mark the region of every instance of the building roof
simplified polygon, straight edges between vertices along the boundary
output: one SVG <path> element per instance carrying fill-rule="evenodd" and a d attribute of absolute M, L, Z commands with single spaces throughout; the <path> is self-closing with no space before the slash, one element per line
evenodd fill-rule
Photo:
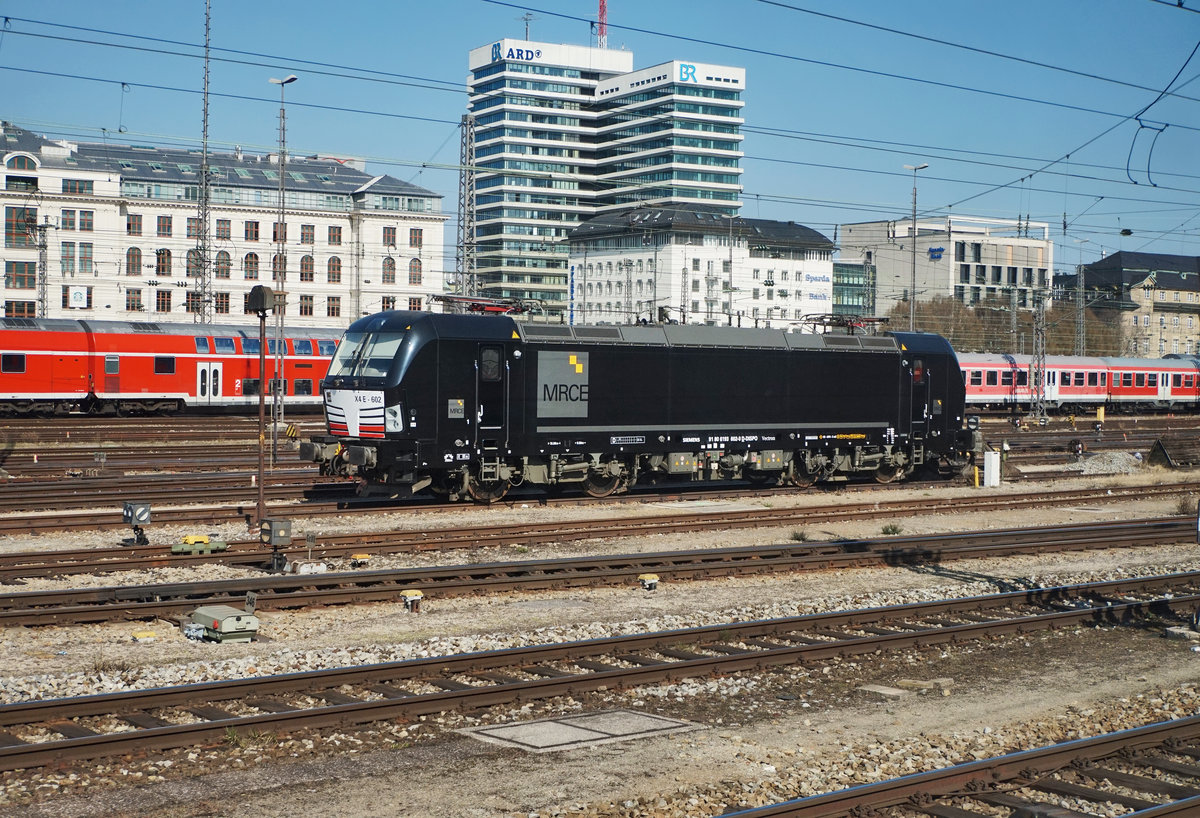
<path fill-rule="evenodd" d="M 199 172 L 203 157 L 200 150 L 195 149 L 101 143 L 79 143 L 51 140 L 6 122 L 0 122 L 0 153 L 24 152 L 33 155 L 42 166 L 57 169 L 115 173 L 124 181 L 156 183 L 199 184 Z M 373 176 L 362 170 L 360 161 L 318 156 L 301 157 L 288 155 L 285 184 L 289 192 L 302 191 L 348 196 L 358 193 L 442 198 L 440 194 L 387 175 Z M 238 148 L 231 152 L 209 152 L 208 163 L 213 175 L 210 186 L 277 189 L 279 184 L 277 155 L 244 153 Z"/>
<path fill-rule="evenodd" d="M 574 228 L 570 233 L 571 241 L 584 241 L 631 232 L 685 231 L 715 234 L 732 232 L 740 238 L 745 238 L 751 246 L 756 245 L 813 247 L 832 250 L 835 244 L 816 230 L 795 223 L 761 219 L 748 219 L 738 216 L 728 217 L 720 207 L 700 205 L 676 205 L 659 207 L 639 207 L 605 213 L 591 218 Z"/>
<path fill-rule="evenodd" d="M 1189 290 L 1200 290 L 1200 257 L 1190 256 L 1119 251 L 1083 267 L 1085 285 L 1090 288 L 1112 287 L 1118 285 L 1125 287 L 1135 286 L 1148 278 L 1153 278 L 1156 285 L 1166 289 Z"/>

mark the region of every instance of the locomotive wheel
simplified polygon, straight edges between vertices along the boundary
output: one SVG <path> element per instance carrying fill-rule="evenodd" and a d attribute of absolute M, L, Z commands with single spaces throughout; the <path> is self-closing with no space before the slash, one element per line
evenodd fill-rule
<path fill-rule="evenodd" d="M 874 475 L 876 482 L 883 484 L 888 484 L 902 477 L 905 473 L 905 468 L 883 464 L 876 471 Z"/>
<path fill-rule="evenodd" d="M 511 486 L 510 482 L 506 480 L 482 481 L 473 476 L 468 476 L 466 483 L 466 488 L 469 495 L 477 502 L 484 504 L 489 504 L 497 502 L 505 497 Z"/>
<path fill-rule="evenodd" d="M 607 476 L 588 471 L 583 483 L 584 492 L 593 498 L 602 498 L 611 495 L 621 484 L 621 476 Z"/>

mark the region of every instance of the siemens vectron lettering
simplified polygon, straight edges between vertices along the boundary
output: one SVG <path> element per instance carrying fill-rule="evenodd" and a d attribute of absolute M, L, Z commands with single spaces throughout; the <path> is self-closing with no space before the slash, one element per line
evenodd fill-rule
<path fill-rule="evenodd" d="M 553 352 L 541 351 L 538 356 L 537 411 L 539 418 L 586 418 L 588 413 L 589 387 L 588 383 L 589 367 L 588 359 L 589 353 Z"/>

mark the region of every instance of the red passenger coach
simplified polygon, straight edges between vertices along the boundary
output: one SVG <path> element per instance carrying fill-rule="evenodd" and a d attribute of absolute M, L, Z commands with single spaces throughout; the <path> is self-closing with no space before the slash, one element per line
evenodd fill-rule
<path fill-rule="evenodd" d="M 0 319 L 0 413 L 9 415 L 87 413 L 102 414 L 142 414 L 195 410 L 256 411 L 262 378 L 259 368 L 260 340 L 257 326 L 31 319 Z M 290 406 L 320 406 L 320 385 L 341 332 L 308 328 L 285 330 L 282 376 L 285 403 Z M 268 338 L 266 377 L 276 378 L 276 338 Z"/>

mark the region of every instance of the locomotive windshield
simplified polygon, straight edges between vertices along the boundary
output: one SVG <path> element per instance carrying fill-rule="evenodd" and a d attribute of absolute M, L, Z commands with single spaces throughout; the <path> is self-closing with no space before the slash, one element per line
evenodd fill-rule
<path fill-rule="evenodd" d="M 405 337 L 405 333 L 365 333 L 347 332 L 338 347 L 329 367 L 327 377 L 343 376 L 354 377 L 385 377 Z"/>

